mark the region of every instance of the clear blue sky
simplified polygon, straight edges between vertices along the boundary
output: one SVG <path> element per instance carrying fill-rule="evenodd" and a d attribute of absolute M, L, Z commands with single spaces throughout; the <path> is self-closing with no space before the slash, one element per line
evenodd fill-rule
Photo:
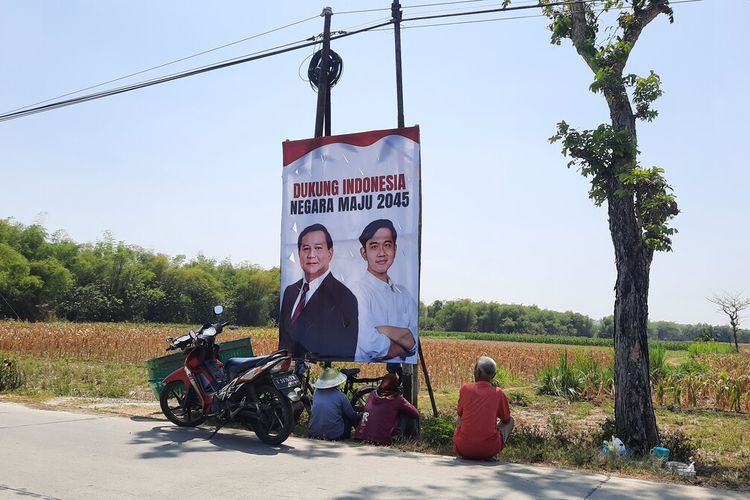
<path fill-rule="evenodd" d="M 598 318 L 612 313 L 615 270 L 605 208 L 596 208 L 587 197 L 588 184 L 547 141 L 562 118 L 576 128 L 592 128 L 609 118 L 603 98 L 588 91 L 592 76 L 569 43 L 550 45 L 546 17 L 533 17 L 492 22 L 403 30 L 403 52 L 406 125 L 420 124 L 422 139 L 423 205 L 422 300 L 469 298 L 577 311 Z M 281 141 L 313 136 L 316 96 L 301 77 L 312 49 L 307 49 L 130 93 L 0 124 L 0 215 L 28 224 L 42 222 L 50 232 L 63 228 L 77 242 L 95 242 L 109 229 L 116 239 L 168 254 L 198 255 L 269 267 L 278 265 L 281 203 Z M 661 76 L 665 95 L 656 103 L 661 116 L 652 124 L 638 124 L 642 164 L 663 166 L 681 206 L 673 252 L 655 256 L 651 274 L 650 319 L 725 324 L 705 297 L 724 291 L 750 291 L 749 172 L 745 150 L 750 109 L 750 74 L 746 34 L 750 5 L 748 0 L 708 0 L 675 4 L 675 24 L 661 16 L 644 31 L 627 70 L 646 75 L 651 68 Z M 117 84 L 129 83 L 250 53 L 321 33 L 324 5 L 333 7 L 332 30 L 342 30 L 388 17 L 390 0 L 242 2 L 112 1 L 46 1 L 4 2 L 0 21 L 1 113 L 311 17 L 304 23 Z M 333 134 L 396 127 L 392 31 L 378 31 L 334 41 L 333 47 L 344 59 L 344 76 L 333 92 Z M 405 15 L 486 6 L 500 3 L 482 1 L 439 7 L 405 8 Z M 530 16 L 533 10 L 489 17 Z M 380 8 L 387 10 L 353 14 L 344 11 Z"/>

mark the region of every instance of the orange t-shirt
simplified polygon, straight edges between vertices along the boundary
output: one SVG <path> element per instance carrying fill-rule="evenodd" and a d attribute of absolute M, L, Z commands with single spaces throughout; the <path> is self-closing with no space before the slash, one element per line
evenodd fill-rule
<path fill-rule="evenodd" d="M 461 420 L 454 433 L 454 449 L 458 455 L 467 458 L 485 459 L 493 457 L 504 448 L 502 435 L 497 428 L 497 418 L 504 422 L 510 420 L 510 410 L 507 398 L 501 389 L 493 386 L 488 382 L 480 381 L 473 384 L 464 384 L 460 389 L 457 412 Z"/>

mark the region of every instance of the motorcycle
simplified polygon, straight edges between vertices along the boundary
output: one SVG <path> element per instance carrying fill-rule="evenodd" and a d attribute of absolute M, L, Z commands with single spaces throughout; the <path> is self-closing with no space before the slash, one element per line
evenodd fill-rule
<path fill-rule="evenodd" d="M 255 432 L 259 439 L 268 445 L 279 445 L 287 439 L 294 425 L 292 404 L 299 404 L 302 393 L 298 377 L 291 371 L 292 357 L 286 350 L 280 350 L 269 355 L 245 358 L 235 357 L 222 362 L 218 357 L 219 349 L 214 340 L 230 322 L 205 323 L 197 332 L 191 330 L 176 339 L 169 337 L 167 351 L 179 349 L 185 353 L 184 365 L 166 377 L 160 395 L 160 404 L 163 414 L 174 424 L 185 427 L 196 427 L 212 417 L 217 424 L 213 436 L 227 423 L 236 422 Z M 223 307 L 219 305 L 213 309 L 217 316 L 223 312 Z"/>

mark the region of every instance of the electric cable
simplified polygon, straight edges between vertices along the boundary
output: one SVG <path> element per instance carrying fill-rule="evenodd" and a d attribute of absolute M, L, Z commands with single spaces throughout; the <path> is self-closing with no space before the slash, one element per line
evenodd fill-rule
<path fill-rule="evenodd" d="M 27 109 L 32 105 L 8 112 L 0 114 L 0 122 L 10 120 L 67 106 L 114 95 L 187 77 L 292 51 L 318 44 L 316 36 L 307 39 L 278 46 L 270 49 L 204 66 L 194 69 L 96 93 Z M 576 4 L 595 3 L 596 0 L 568 0 L 541 4 L 539 3 L 456 13 L 415 17 L 400 20 L 403 22 L 410 22 L 441 18 L 512 11 L 543 7 L 550 7 Z M 543 17 L 544 14 L 535 15 L 475 20 L 462 22 L 442 23 L 404 27 L 409 29 L 413 28 L 464 24 L 536 17 Z M 383 31 L 378 29 L 392 24 L 392 19 L 353 31 L 339 31 L 329 39 L 334 40 L 369 31 Z M 671 4 L 700 2 L 705 0 L 674 0 Z M 441 4 L 460 3 L 468 3 L 481 0 L 464 0 L 464 2 L 447 2 Z M 320 16 L 315 16 L 292 24 L 298 24 Z"/>
<path fill-rule="evenodd" d="M 402 5 L 401 9 L 421 8 L 422 7 L 437 6 L 461 4 L 483 2 L 489 2 L 492 0 L 458 0 L 460 1 L 442 2 L 438 2 L 434 3 L 409 6 Z M 386 8 L 378 8 L 357 10 L 337 12 L 334 12 L 334 15 L 343 15 L 365 13 L 374 12 L 391 11 L 390 7 Z"/>
<path fill-rule="evenodd" d="M 111 96 L 159 84 L 200 74 L 292 51 L 307 47 L 313 46 L 318 43 L 313 36 L 313 41 L 302 41 L 294 42 L 244 56 L 205 66 L 199 68 L 161 77 L 138 83 L 52 103 L 24 110 L 0 114 L 0 122 L 6 121 L 71 105 Z M 340 33 L 330 37 L 331 41 L 375 29 L 390 24 L 390 19 L 386 22 L 377 24 L 350 32 Z"/>
<path fill-rule="evenodd" d="M 260 33 L 253 35 L 209 49 L 187 56 L 167 62 L 142 70 L 81 89 L 17 108 L 10 110 L 5 113 L 10 113 L 28 108 L 66 97 L 99 87 L 139 75 L 158 69 L 206 54 L 256 38 L 257 38 L 321 17 L 318 15 L 297 21 Z"/>
<path fill-rule="evenodd" d="M 405 30 L 420 28 L 459 25 L 480 23 L 509 20 L 528 19 L 538 17 L 547 17 L 546 14 L 529 14 L 530 15 L 471 20 L 469 21 L 460 21 L 440 23 L 413 25 L 402 25 L 401 28 Z M 670 0 L 670 5 L 688 3 L 693 3 L 705 1 L 706 0 Z M 580 0 L 576 2 L 560 2 L 563 3 L 596 3 L 597 0 Z M 391 26 L 390 28 L 382 28 L 374 31 L 389 31 L 393 29 Z M 606 9 L 602 8 L 592 9 L 593 12 L 602 12 Z M 416 20 L 415 19 L 402 19 L 402 23 Z M 545 4 L 551 6 L 560 5 L 560 3 L 556 4 Z M 450 16 L 436 16 L 439 17 L 452 17 Z M 533 5 L 538 7 L 538 4 Z M 613 8 L 612 10 L 619 10 Z"/>
<path fill-rule="evenodd" d="M 15 310 L 7 299 L 1 293 L 0 296 L 10 309 L 16 316 L 19 321 L 21 320 L 21 318 Z"/>
<path fill-rule="evenodd" d="M 526 19 L 540 17 L 547 17 L 543 14 L 530 14 L 530 15 L 506 17 L 476 20 L 464 21 L 458 21 L 442 23 L 425 24 L 421 25 L 407 26 L 402 26 L 402 29 L 414 29 L 430 27 L 447 26 L 469 24 L 482 23 L 498 21 L 513 20 Z"/>

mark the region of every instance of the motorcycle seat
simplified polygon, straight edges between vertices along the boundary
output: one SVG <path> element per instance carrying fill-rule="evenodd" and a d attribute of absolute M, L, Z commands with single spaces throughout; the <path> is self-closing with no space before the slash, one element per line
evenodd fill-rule
<path fill-rule="evenodd" d="M 229 375 L 238 374 L 257 366 L 261 365 L 269 356 L 258 356 L 256 357 L 236 357 L 228 359 L 224 364 L 224 368 Z"/>
<path fill-rule="evenodd" d="M 341 373 L 348 377 L 356 375 L 360 372 L 360 368 L 345 368 L 340 370 Z"/>

